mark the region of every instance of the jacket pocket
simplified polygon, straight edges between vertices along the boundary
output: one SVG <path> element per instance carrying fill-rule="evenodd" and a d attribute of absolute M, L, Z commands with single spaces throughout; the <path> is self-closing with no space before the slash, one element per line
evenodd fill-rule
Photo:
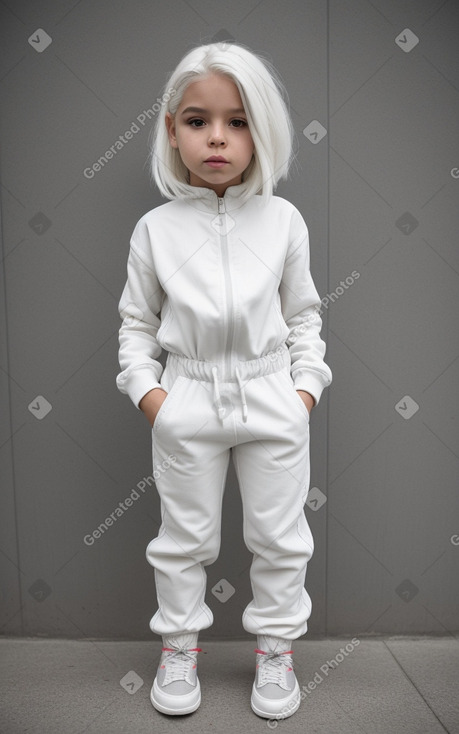
<path fill-rule="evenodd" d="M 289 331 L 282 312 L 279 293 L 277 293 L 276 297 L 273 303 L 273 307 L 276 315 L 277 321 L 283 334 L 285 330 Z"/>
<path fill-rule="evenodd" d="M 170 304 L 167 304 L 167 307 L 161 315 L 161 320 L 159 328 L 156 335 L 156 339 L 162 344 L 165 340 L 165 335 L 167 334 L 168 328 L 172 320 L 173 314 Z"/>
<path fill-rule="evenodd" d="M 170 390 L 161 404 L 153 423 L 152 431 L 157 432 L 167 415 L 171 413 L 171 406 L 173 411 L 173 403 L 185 378 L 181 375 L 178 375 L 174 381 Z"/>

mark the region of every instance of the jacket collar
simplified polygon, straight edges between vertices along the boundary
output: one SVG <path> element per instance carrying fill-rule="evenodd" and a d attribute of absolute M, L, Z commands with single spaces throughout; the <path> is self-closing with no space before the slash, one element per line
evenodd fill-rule
<path fill-rule="evenodd" d="M 216 193 L 213 189 L 205 187 L 198 187 L 187 184 L 182 184 L 185 191 L 184 197 L 186 202 L 198 210 L 205 211 L 218 214 L 218 198 Z M 231 186 L 227 188 L 223 197 L 226 211 L 230 211 L 238 208 L 248 199 L 244 195 L 247 190 L 247 181 L 240 184 Z"/>

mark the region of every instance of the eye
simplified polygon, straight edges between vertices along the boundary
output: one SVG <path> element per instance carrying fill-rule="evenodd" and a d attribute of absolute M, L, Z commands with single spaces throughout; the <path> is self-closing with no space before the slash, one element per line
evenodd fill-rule
<path fill-rule="evenodd" d="M 200 118 L 194 118 L 187 121 L 187 124 L 193 127 L 198 128 L 202 127 L 206 123 Z M 240 119 L 232 120 L 230 124 L 238 129 L 238 128 L 247 127 L 248 124 L 247 121 Z"/>

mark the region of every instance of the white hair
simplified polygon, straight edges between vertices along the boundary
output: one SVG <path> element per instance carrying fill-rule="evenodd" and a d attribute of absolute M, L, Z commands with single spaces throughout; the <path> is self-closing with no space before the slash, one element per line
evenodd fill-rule
<path fill-rule="evenodd" d="M 166 111 L 175 116 L 187 86 L 212 74 L 223 74 L 230 78 L 238 88 L 247 117 L 248 126 L 254 143 L 254 155 L 242 175 L 242 181 L 247 183 L 246 198 L 259 193 L 267 203 L 280 178 L 286 179 L 293 156 L 294 130 L 288 110 L 288 96 L 284 86 L 271 62 L 240 44 L 228 42 L 212 43 L 194 48 L 183 57 L 165 85 L 161 106 L 153 133 L 150 158 L 150 173 L 162 195 L 172 199 L 181 197 L 189 193 L 189 174 L 180 156 L 179 150 L 170 145 L 165 122 Z"/>

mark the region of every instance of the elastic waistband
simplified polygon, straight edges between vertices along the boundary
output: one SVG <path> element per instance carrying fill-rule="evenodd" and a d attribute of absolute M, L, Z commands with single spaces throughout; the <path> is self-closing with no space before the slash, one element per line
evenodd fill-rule
<path fill-rule="evenodd" d="M 246 361 L 236 360 L 234 370 L 226 381 L 231 382 L 239 381 L 239 379 L 247 380 L 276 372 L 291 364 L 290 354 L 286 344 L 282 343 L 273 350 L 258 358 Z M 176 374 L 198 380 L 213 382 L 216 369 L 220 374 L 220 380 L 222 379 L 221 372 L 221 363 L 197 360 L 169 351 L 167 359 Z"/>

